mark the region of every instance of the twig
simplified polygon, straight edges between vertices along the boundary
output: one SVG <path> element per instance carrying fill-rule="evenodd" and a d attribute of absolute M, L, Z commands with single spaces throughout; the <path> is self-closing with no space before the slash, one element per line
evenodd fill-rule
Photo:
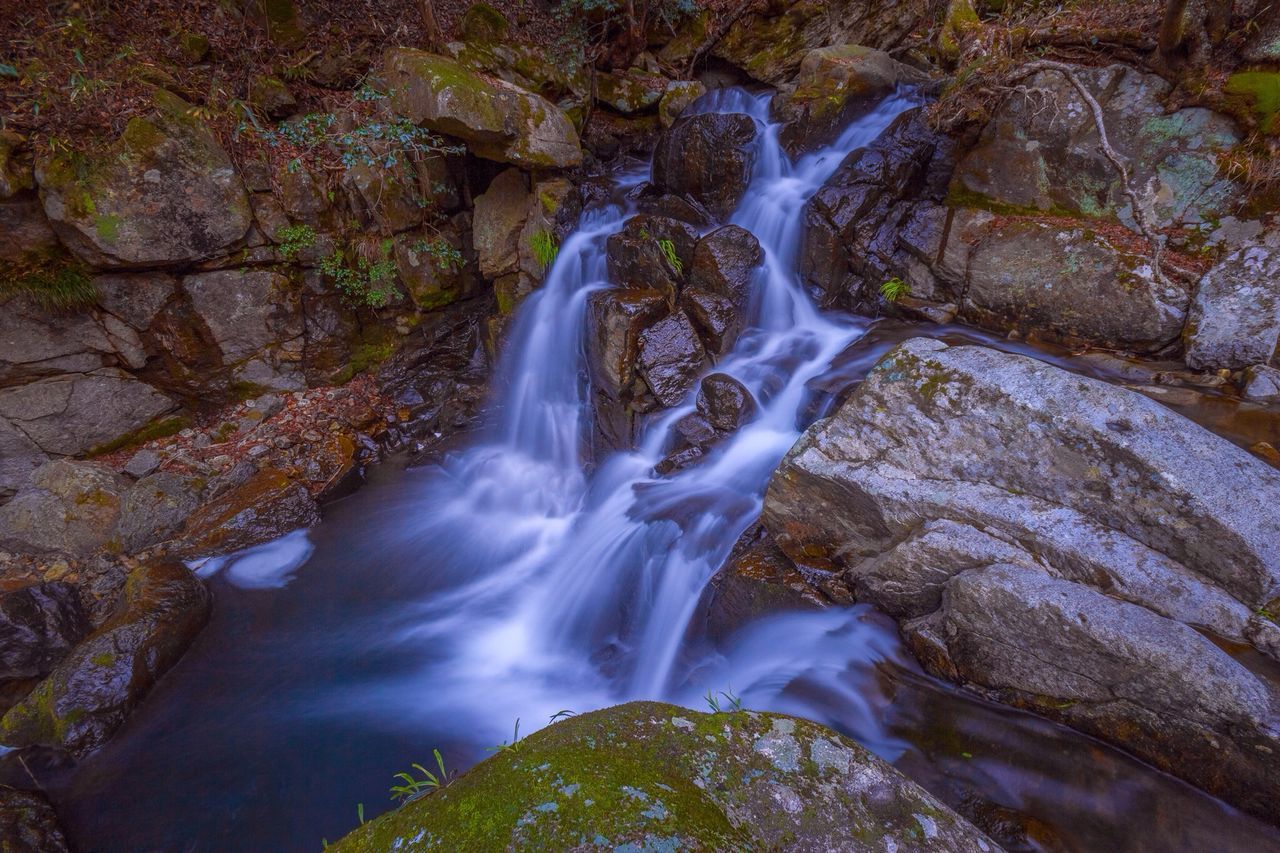
<path fill-rule="evenodd" d="M 1154 276 L 1160 284 L 1168 286 L 1169 282 L 1164 275 L 1161 264 L 1165 246 L 1165 238 L 1150 223 L 1137 192 L 1132 183 L 1128 165 L 1112 146 L 1108 137 L 1103 110 L 1100 104 L 1080 79 L 1072 66 L 1051 60 L 1037 60 L 1019 68 L 1015 79 L 1021 79 L 1043 71 L 1057 72 L 1066 78 L 1089 108 L 1099 136 L 1099 149 L 1120 175 L 1123 191 L 1132 206 L 1134 220 L 1142 234 L 1153 247 L 1152 263 Z"/>

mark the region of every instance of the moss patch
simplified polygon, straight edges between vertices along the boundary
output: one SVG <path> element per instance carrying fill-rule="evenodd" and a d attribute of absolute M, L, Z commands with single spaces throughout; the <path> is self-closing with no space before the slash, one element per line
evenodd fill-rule
<path fill-rule="evenodd" d="M 1230 77 L 1224 87 L 1224 92 L 1228 97 L 1241 102 L 1255 115 L 1261 128 L 1268 134 L 1280 134 L 1280 121 L 1276 120 L 1280 112 L 1280 72 L 1275 71 L 1253 70 L 1238 72 Z"/>

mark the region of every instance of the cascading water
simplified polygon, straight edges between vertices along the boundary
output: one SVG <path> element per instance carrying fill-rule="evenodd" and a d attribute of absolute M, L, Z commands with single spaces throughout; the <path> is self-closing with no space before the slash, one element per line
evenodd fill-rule
<path fill-rule="evenodd" d="M 406 471 L 383 465 L 354 497 L 328 506 L 322 525 L 204 566 L 218 601 L 210 625 L 113 742 L 72 771 L 39 768 L 80 848 L 118 850 L 310 849 L 353 828 L 357 801 L 378 812 L 392 774 L 439 747 L 453 770 L 482 758 L 486 746 L 508 737 L 518 716 L 527 732 L 563 709 L 580 712 L 634 698 L 666 699 L 701 708 L 705 691 L 734 690 L 748 707 L 807 716 L 852 735 L 952 804 L 977 801 L 1029 817 L 1064 840 L 1041 849 L 1255 849 L 1266 828 L 1213 799 L 1059 726 L 966 697 L 926 678 L 901 649 L 892 621 L 862 607 L 780 615 L 747 625 L 723 654 L 708 648 L 691 622 L 704 587 L 760 510 L 767 480 L 820 401 L 808 388 L 857 377 L 889 344 L 867 319 L 823 316 L 808 299 L 794 273 L 804 204 L 852 150 L 871 141 L 915 101 L 908 92 L 890 98 L 823 151 L 790 163 L 767 116 L 767 98 L 725 89 L 696 105 L 702 111 L 747 113 L 760 125 L 755 176 L 732 221 L 755 234 L 765 252 L 751 306 L 753 325 L 714 369 L 739 379 L 758 400 L 756 418 L 690 467 L 662 478 L 654 473 L 674 422 L 693 408 L 693 397 L 648 423 L 637 450 L 611 455 L 590 471 L 583 454 L 591 429 L 584 337 L 587 298 L 606 283 L 604 242 L 632 213 L 625 202 L 590 211 L 563 245 L 543 287 L 528 298 L 515 318 L 499 370 L 493 421 L 480 443 L 429 468 Z M 1008 347 L 993 337 L 953 328 L 932 332 Z M 622 195 L 648 177 L 640 170 L 618 177 Z"/>
<path fill-rule="evenodd" d="M 805 385 L 866 329 L 866 322 L 836 322 L 820 315 L 805 294 L 795 273 L 802 207 L 851 151 L 870 142 L 916 101 L 907 93 L 888 98 L 826 149 L 791 164 L 778 141 L 779 126 L 768 123 L 768 97 L 724 89 L 694 107 L 706 111 L 747 113 L 760 125 L 755 175 L 732 221 L 754 233 L 765 256 L 755 281 L 750 329 L 714 369 L 740 380 L 760 402 L 758 416 L 698 464 L 662 479 L 653 473 L 673 423 L 693 408 L 693 397 L 649 425 L 637 450 L 610 457 L 588 478 L 580 454 L 589 417 L 584 340 L 586 296 L 606 285 L 603 241 L 631 215 L 621 204 L 586 215 L 579 231 L 566 241 L 542 288 L 522 306 L 501 369 L 502 415 L 489 441 L 444 462 L 427 500 L 433 509 L 422 536 L 452 543 L 458 561 L 475 571 L 472 581 L 425 605 L 420 629 L 451 650 L 424 675 L 438 701 L 474 721 L 473 699 L 485 695 L 484 707 L 516 705 L 528 719 L 568 707 L 580 710 L 620 699 L 669 697 L 679 686 L 673 668 L 701 589 L 760 510 L 764 488 L 773 469 L 800 433 L 799 414 L 808 396 Z M 623 182 L 637 184 L 643 176 L 632 173 Z"/>

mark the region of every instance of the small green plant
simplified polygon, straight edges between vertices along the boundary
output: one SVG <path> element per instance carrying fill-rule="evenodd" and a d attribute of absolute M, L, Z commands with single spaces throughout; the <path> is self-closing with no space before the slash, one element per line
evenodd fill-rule
<path fill-rule="evenodd" d="M 674 271 L 678 274 L 682 274 L 684 267 L 683 262 L 677 254 L 675 244 L 671 239 L 658 239 L 658 245 L 665 258 Z"/>
<path fill-rule="evenodd" d="M 514 734 L 512 740 L 493 747 L 488 748 L 488 751 L 496 753 L 510 752 L 514 753 L 518 751 L 520 742 L 519 729 L 520 721 L 518 717 L 515 722 Z"/>
<path fill-rule="evenodd" d="M 721 691 L 715 695 L 709 688 L 704 699 L 713 713 L 719 713 L 727 710 L 734 711 L 742 710 L 742 703 L 740 697 L 734 694 L 730 686 L 726 691 Z M 727 703 L 727 707 L 723 706 L 720 700 L 722 696 Z"/>
<path fill-rule="evenodd" d="M 304 225 L 290 225 L 277 230 L 275 238 L 279 245 L 279 251 L 282 258 L 290 262 L 296 259 L 302 250 L 312 247 L 316 243 L 317 235 L 312 226 Z"/>
<path fill-rule="evenodd" d="M 403 784 L 393 785 L 390 789 L 391 799 L 406 802 L 428 793 L 433 792 L 449 785 L 448 776 L 443 759 L 439 750 L 435 749 L 433 753 L 439 771 L 438 775 L 428 770 L 420 764 L 415 763 L 410 766 L 423 774 L 423 778 L 419 779 L 413 776 L 412 772 L 399 772 L 392 778 L 401 780 Z"/>
<path fill-rule="evenodd" d="M 900 278 L 894 277 L 882 283 L 879 289 L 880 293 L 888 302 L 893 303 L 897 302 L 910 293 L 910 286 Z"/>
<path fill-rule="evenodd" d="M 530 247 L 536 260 L 544 271 L 553 264 L 558 254 L 559 245 L 552 233 L 546 230 L 540 230 L 533 233 L 529 239 Z"/>
<path fill-rule="evenodd" d="M 338 250 L 320 262 L 320 271 L 332 279 L 335 285 L 349 303 L 375 308 L 384 307 L 402 294 L 395 286 L 396 270 L 394 262 L 390 256 L 393 243 L 388 239 L 381 242 L 379 249 L 380 257 L 373 261 L 358 253 L 354 259 L 354 264 L 348 262 L 343 251 Z"/>
<path fill-rule="evenodd" d="M 439 269 L 445 271 L 452 271 L 461 269 L 464 265 L 464 260 L 461 252 L 458 248 L 442 238 L 431 240 L 419 239 L 410 246 L 412 251 L 432 258 Z"/>
<path fill-rule="evenodd" d="M 357 812 L 360 826 L 362 826 L 366 823 L 364 815 L 364 806 L 362 802 L 357 804 Z"/>
<path fill-rule="evenodd" d="M 560 719 L 563 719 L 576 716 L 576 713 L 570 710 L 562 710 L 550 716 L 550 722 L 553 723 Z"/>

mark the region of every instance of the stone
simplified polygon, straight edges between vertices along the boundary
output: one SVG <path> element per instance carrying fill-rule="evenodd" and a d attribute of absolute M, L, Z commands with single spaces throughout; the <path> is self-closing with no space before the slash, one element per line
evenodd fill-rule
<path fill-rule="evenodd" d="M 0 784 L 0 838 L 4 839 L 6 853 L 66 853 L 69 849 L 53 808 L 44 794 L 38 791 L 16 789 Z"/>
<path fill-rule="evenodd" d="M 660 75 L 633 68 L 622 71 L 596 73 L 596 94 L 597 100 L 624 115 L 631 115 L 649 111 L 655 108 L 666 93 L 668 80 Z"/>
<path fill-rule="evenodd" d="M 501 752 L 430 796 L 419 797 L 352 832 L 334 846 L 337 853 L 390 850 L 412 838 L 447 838 L 456 849 L 563 849 L 587 847 L 617 849 L 746 849 L 948 851 L 996 853 L 998 846 L 940 802 L 857 743 L 809 721 L 779 715 L 743 711 L 706 714 L 656 702 L 636 702 L 575 716 L 522 738 L 518 754 Z"/>
<path fill-rule="evenodd" d="M 734 433 L 758 414 L 758 406 L 750 391 L 738 380 L 724 373 L 712 373 L 702 379 L 696 401 L 696 409 L 716 431 L 723 433 Z"/>
<path fill-rule="evenodd" d="M 291 479 L 285 472 L 271 468 L 264 468 L 210 501 L 200 506 L 190 514 L 173 548 L 185 557 L 193 558 L 229 553 L 271 540 L 298 529 L 312 526 L 320 520 L 319 508 L 305 487 Z"/>
<path fill-rule="evenodd" d="M 455 60 L 408 48 L 392 48 L 386 52 L 384 72 L 391 96 L 390 103 L 395 112 L 432 131 L 460 138 L 478 156 L 530 169 L 569 168 L 581 164 L 582 154 L 577 132 L 563 111 L 542 97 L 496 77 L 470 71 Z"/>
<path fill-rule="evenodd" d="M 915 338 L 889 352 L 833 416 L 814 425 L 788 454 L 769 485 L 762 518 L 780 548 L 794 560 L 840 569 L 859 598 L 898 617 L 911 646 L 928 670 L 986 691 L 984 695 L 1043 713 L 1111 742 L 1258 815 L 1274 814 L 1280 790 L 1265 768 L 1280 741 L 1280 727 L 1262 682 L 1196 629 L 1273 654 L 1256 615 L 1280 604 L 1280 519 L 1272 509 L 1280 499 L 1280 471 L 1142 395 L 1021 356 Z"/>
<path fill-rule="evenodd" d="M 989 207 L 1006 212 L 1029 211 L 1113 218 L 1133 228 L 1133 215 L 1118 174 L 1100 149 L 1093 115 L 1069 81 L 1057 72 L 1040 72 L 1023 83 L 1033 96 L 1010 95 L 987 125 L 977 146 L 964 155 L 957 166 L 953 187 L 955 199 L 971 207 Z M 1154 226 L 1196 229 L 1234 212 L 1241 201 L 1241 188 L 1224 177 L 1217 166 L 1218 158 L 1240 140 L 1239 134 L 1229 117 L 1195 106 L 1167 114 L 1164 104 L 1173 84 L 1121 64 L 1101 68 L 1075 67 L 1075 73 L 1101 105 L 1110 143 L 1132 170 L 1132 180 Z"/>
<path fill-rule="evenodd" d="M 694 324 L 708 352 L 718 356 L 729 352 L 743 328 L 745 320 L 743 313 L 730 298 L 689 286 L 682 295 L 681 305 Z"/>
<path fill-rule="evenodd" d="M 297 390 L 303 388 L 297 365 L 285 355 L 286 346 L 299 340 L 303 332 L 299 292 L 286 276 L 272 271 L 235 269 L 201 273 L 184 277 L 181 284 L 196 315 L 212 335 L 223 364 L 233 368 L 233 374 L 238 380 L 265 390 Z"/>
<path fill-rule="evenodd" d="M 846 127 L 867 113 L 902 84 L 921 84 L 927 81 L 927 75 L 894 60 L 888 53 L 859 45 L 845 44 L 809 50 L 800 64 L 793 91 L 778 97 L 774 104 L 775 113 L 786 123 L 781 135 L 782 144 L 793 154 L 812 151 L 833 142 Z"/>
<path fill-rule="evenodd" d="M 45 463 L 32 473 L 30 483 L 0 508 L 0 540 L 20 549 L 41 552 L 57 552 L 85 557 L 110 541 L 128 482 L 122 477 L 97 465 L 60 459 Z"/>
<path fill-rule="evenodd" d="M 63 153 L 40 160 L 36 173 L 46 214 L 62 242 L 83 261 L 99 268 L 159 267 L 186 264 L 220 255 L 243 239 L 253 219 L 248 199 L 231 160 L 204 123 L 188 114 L 189 104 L 161 88 L 153 93 L 155 110 L 149 115 L 131 118 L 121 138 L 103 155 L 74 157 Z"/>
<path fill-rule="evenodd" d="M 681 310 L 654 324 L 640 333 L 639 372 L 657 400 L 665 407 L 675 406 L 683 400 L 692 388 L 705 363 L 705 351 L 687 315 Z"/>
<path fill-rule="evenodd" d="M 1266 365 L 1254 365 L 1244 371 L 1242 393 L 1244 397 L 1261 402 L 1269 402 L 1280 401 L 1280 370 Z"/>
<path fill-rule="evenodd" d="M 659 291 L 647 289 L 610 289 L 591 294 L 588 298 L 588 324 L 587 345 L 588 363 L 593 387 L 616 400 L 622 399 L 636 377 L 636 367 L 640 351 L 642 332 L 660 319 L 666 310 L 666 298 Z"/>
<path fill-rule="evenodd" d="M 163 541 L 182 527 L 199 503 L 200 483 L 194 478 L 175 473 L 162 472 L 143 477 L 124 495 L 114 537 L 127 552 L 135 552 Z"/>
<path fill-rule="evenodd" d="M 810 50 L 832 45 L 856 44 L 887 50 L 899 44 L 924 21 L 937 15 L 937 10 L 922 0 L 910 0 L 868 7 L 862 0 L 798 0 L 792 3 L 764 5 L 741 17 L 712 47 L 710 54 L 741 69 L 756 80 L 775 86 L 789 82 Z"/>
<path fill-rule="evenodd" d="M 278 121 L 290 115 L 297 106 L 297 102 L 287 85 L 277 77 L 266 75 L 257 75 L 249 83 L 249 103 L 262 115 L 273 121 Z"/>
<path fill-rule="evenodd" d="M 652 289 L 664 292 L 673 303 L 683 284 L 685 271 L 692 262 L 697 238 L 697 231 L 686 223 L 664 217 L 641 214 L 627 220 L 622 230 L 610 236 L 606 242 L 606 258 L 610 281 L 622 288 Z M 663 247 L 664 243 L 670 243 L 671 257 Z"/>
<path fill-rule="evenodd" d="M 1197 370 L 1236 369 L 1271 362 L 1275 356 L 1280 335 L 1280 251 L 1267 243 L 1275 242 L 1277 235 L 1271 239 L 1236 248 L 1206 273 L 1199 283 L 1188 315 L 1184 337 L 1187 364 Z"/>
<path fill-rule="evenodd" d="M 664 132 L 654 153 L 652 182 L 660 189 L 670 193 L 686 195 L 704 207 L 719 221 L 727 219 L 741 200 L 750 181 L 756 156 L 755 143 L 757 131 L 754 119 L 744 114 L 708 114 L 683 117 Z"/>
<path fill-rule="evenodd" d="M 210 596 L 200 580 L 179 562 L 148 563 L 130 572 L 113 615 L 104 624 L 79 643 L 30 694 L 0 718 L 0 743 L 13 747 L 42 746 L 63 749 L 80 759 L 104 745 L 165 672 L 175 665 L 209 617 Z"/>
<path fill-rule="evenodd" d="M 757 239 L 749 231 L 736 225 L 728 225 L 717 229 L 700 238 L 694 250 L 688 286 L 727 297 L 744 316 L 751 302 L 755 272 L 763 262 L 764 254 Z"/>
<path fill-rule="evenodd" d="M 698 81 L 669 81 L 666 86 L 658 105 L 659 121 L 664 128 L 668 128 L 695 102 L 707 92 L 706 86 Z"/>
<path fill-rule="evenodd" d="M 160 455 L 155 451 L 149 448 L 143 448 L 133 455 L 123 468 L 123 472 L 137 479 L 145 477 L 158 469 L 162 461 Z"/>
<path fill-rule="evenodd" d="M 27 482 L 32 472 L 49 459 L 48 455 L 23 432 L 15 427 L 6 418 L 0 418 L 0 500 L 7 498 Z"/>
<path fill-rule="evenodd" d="M 779 613 L 821 609 L 831 605 L 829 599 L 781 552 L 763 527 L 757 524 L 747 530 L 735 545 L 729 558 L 710 580 L 699 603 L 699 610 L 704 616 L 707 636 L 719 646 L 724 646 L 738 630 L 762 618 Z"/>
<path fill-rule="evenodd" d="M 293 168 L 287 168 L 278 172 L 280 187 L 280 198 L 284 209 L 290 219 L 312 226 L 321 226 L 323 216 L 330 207 L 328 197 L 309 169 L 304 164 Z"/>
<path fill-rule="evenodd" d="M 0 680 L 36 678 L 46 675 L 91 628 L 88 615 L 74 586 L 59 580 L 0 592 Z"/>
<path fill-rule="evenodd" d="M 1040 340 L 1148 352 L 1158 350 L 1178 340 L 1185 321 L 1189 295 L 1175 284 L 1163 284 L 1156 279 L 1149 258 L 1123 251 L 1101 235 L 1088 229 L 1057 226 L 1030 220 L 1017 220 L 993 227 L 972 249 L 968 267 L 968 284 L 960 314 L 969 323 L 1005 331 L 1011 329 Z"/>
<path fill-rule="evenodd" d="M 174 297 L 178 290 L 177 279 L 168 274 L 160 272 L 113 274 L 96 276 L 93 281 L 98 295 L 97 306 L 139 332 L 147 331 L 166 303 Z"/>
<path fill-rule="evenodd" d="M 116 351 L 103 328 L 86 312 L 51 312 L 28 300 L 11 297 L 0 305 L 0 385 L 14 385 L 37 378 L 65 373 L 87 372 L 114 364 Z"/>
<path fill-rule="evenodd" d="M 521 247 L 519 238 L 529 216 L 530 196 L 527 177 L 518 169 L 510 168 L 495 177 L 486 191 L 475 199 L 473 218 L 473 241 L 479 262 L 481 275 L 490 280 L 518 271 Z"/>

